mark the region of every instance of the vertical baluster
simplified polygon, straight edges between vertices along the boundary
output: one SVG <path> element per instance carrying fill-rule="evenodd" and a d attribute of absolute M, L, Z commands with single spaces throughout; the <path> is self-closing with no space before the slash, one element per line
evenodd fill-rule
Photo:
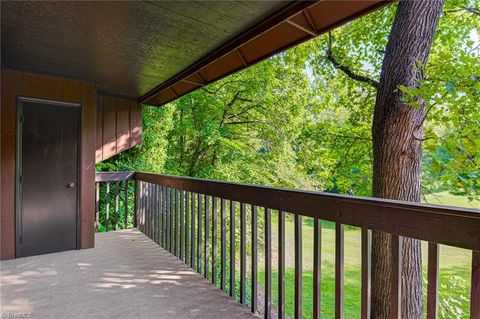
<path fill-rule="evenodd" d="M 105 226 L 107 233 L 109 230 L 109 222 L 110 204 L 110 182 L 106 182 L 106 202 L 105 207 L 106 205 L 105 218 Z"/>
<path fill-rule="evenodd" d="M 142 223 L 143 233 L 145 233 L 146 235 L 147 230 L 146 226 L 147 218 L 147 192 L 147 186 L 148 186 L 146 182 L 144 182 L 143 185 L 143 195 L 142 204 L 143 208 L 142 213 Z"/>
<path fill-rule="evenodd" d="M 152 241 L 156 242 L 156 186 L 157 185 L 153 184 L 151 186 L 151 237 Z"/>
<path fill-rule="evenodd" d="M 155 185 L 153 184 L 150 185 L 151 190 L 150 201 L 150 209 L 151 213 L 150 222 L 150 236 L 153 242 L 154 240 L 155 242 L 155 197 L 156 199 L 155 190 Z"/>
<path fill-rule="evenodd" d="M 209 249 L 209 237 L 210 229 L 209 225 L 210 203 L 210 198 L 209 196 L 205 196 L 205 206 L 204 231 L 205 235 L 204 242 L 204 277 L 208 279 L 209 273 L 209 256 L 210 258 Z"/>
<path fill-rule="evenodd" d="M 158 188 L 158 196 L 159 202 L 158 206 L 159 214 L 159 223 L 158 228 L 159 232 L 158 237 L 158 243 L 161 247 L 162 246 L 163 226 L 163 203 L 164 201 L 162 189 L 163 191 L 163 189 L 161 185 L 159 185 Z"/>
<path fill-rule="evenodd" d="M 154 184 L 150 184 L 150 194 L 149 198 L 150 212 L 150 237 L 152 241 L 155 241 L 155 186 Z"/>
<path fill-rule="evenodd" d="M 143 230 L 142 229 L 142 203 L 143 191 L 142 186 L 143 182 L 139 181 L 136 181 L 136 194 L 137 192 L 136 199 L 136 225 L 139 231 Z"/>
<path fill-rule="evenodd" d="M 185 194 L 185 223 L 184 234 L 185 242 L 184 263 L 188 265 L 190 261 L 189 254 L 190 241 L 189 230 L 190 221 L 189 216 L 189 202 L 190 196 L 188 191 L 186 191 Z"/>
<path fill-rule="evenodd" d="M 124 183 L 124 188 L 125 186 L 124 193 L 124 229 L 128 229 L 128 200 L 129 184 L 128 180 L 125 180 Z"/>
<path fill-rule="evenodd" d="M 298 214 L 295 214 L 295 307 L 294 314 L 296 319 L 302 318 L 302 270 L 303 266 L 302 261 L 302 216 Z"/>
<path fill-rule="evenodd" d="M 119 188 L 119 182 L 118 180 L 115 184 L 115 230 L 118 230 L 119 208 L 119 193 L 120 195 Z"/>
<path fill-rule="evenodd" d="M 191 196 L 191 230 L 190 228 L 191 234 L 191 264 L 190 264 L 193 269 L 195 269 L 195 195 L 192 191 Z"/>
<path fill-rule="evenodd" d="M 184 230 L 184 191 L 180 189 L 180 229 L 179 227 L 180 235 L 180 253 L 179 251 L 180 256 L 180 260 L 184 261 L 184 249 L 185 245 Z"/>
<path fill-rule="evenodd" d="M 95 196 L 95 230 L 97 233 L 99 229 L 100 207 L 100 183 L 98 182 L 96 183 L 95 184 L 95 191 L 96 189 Z"/>
<path fill-rule="evenodd" d="M 147 187 L 148 185 L 145 181 L 143 184 L 143 189 L 142 208 L 143 206 L 142 213 L 142 230 L 144 234 L 147 234 L 147 195 Z"/>
<path fill-rule="evenodd" d="M 142 211 L 143 207 L 142 203 L 143 193 L 143 182 L 139 181 L 137 181 L 136 184 L 137 184 L 136 189 L 137 194 L 136 199 L 137 204 L 136 206 L 137 210 L 136 214 L 137 222 L 136 220 L 137 227 L 141 232 L 142 230 Z"/>
<path fill-rule="evenodd" d="M 155 229 L 156 221 L 157 209 L 156 200 L 157 196 L 156 192 L 158 187 L 154 184 L 151 185 L 152 189 L 152 195 L 150 195 L 151 199 L 150 202 L 151 208 L 151 212 L 152 210 L 150 221 L 151 219 L 150 226 L 150 232 L 152 240 L 155 242 L 156 234 L 156 227 Z"/>
<path fill-rule="evenodd" d="M 236 238 L 235 233 L 235 202 L 231 200 L 230 201 L 230 296 L 235 299 L 235 242 Z"/>
<path fill-rule="evenodd" d="M 167 187 L 166 190 L 167 205 L 166 216 L 166 249 L 171 252 L 171 204 L 172 206 L 171 197 L 171 191 L 169 187 Z"/>
<path fill-rule="evenodd" d="M 428 244 L 428 273 L 427 302 L 427 319 L 436 319 L 438 311 L 438 269 L 439 271 L 438 263 L 439 253 L 438 248 L 438 244 L 430 242 Z"/>
<path fill-rule="evenodd" d="M 240 211 L 240 223 L 241 229 L 240 240 L 241 238 L 240 245 L 240 252 L 241 256 L 240 261 L 240 301 L 244 306 L 246 303 L 246 204 L 241 202 Z"/>
<path fill-rule="evenodd" d="M 160 224 L 161 226 L 161 198 L 160 187 L 159 185 L 155 185 L 156 203 L 155 201 L 156 211 L 156 224 L 155 228 L 156 236 L 155 236 L 157 245 L 160 245 L 161 231 Z"/>
<path fill-rule="evenodd" d="M 174 254 L 175 248 L 175 234 L 174 230 L 175 218 L 175 212 L 174 214 L 175 208 L 175 189 L 173 189 L 169 188 L 170 194 L 170 205 L 169 220 L 170 218 L 169 227 L 170 228 L 169 239 L 170 253 Z"/>
<path fill-rule="evenodd" d="M 164 249 L 165 247 L 165 212 L 166 206 L 165 187 L 163 186 L 160 187 L 161 199 L 161 240 L 161 245 Z"/>
<path fill-rule="evenodd" d="M 155 243 L 155 218 L 156 212 L 155 197 L 156 199 L 155 190 L 155 185 L 151 183 L 150 188 L 151 192 L 150 197 L 150 212 L 151 210 L 150 219 L 150 237 Z"/>
<path fill-rule="evenodd" d="M 197 272 L 201 274 L 202 254 L 202 195 L 198 193 L 198 203 L 197 207 L 198 211 L 197 220 Z"/>
<path fill-rule="evenodd" d="M 146 197 L 147 205 L 146 214 L 147 221 L 146 219 L 147 230 L 147 234 L 148 238 L 151 238 L 151 226 L 152 202 L 152 184 L 148 183 L 147 184 L 147 192 L 148 192 Z"/>
<path fill-rule="evenodd" d="M 361 248 L 362 252 L 361 257 L 361 275 L 362 279 L 361 284 L 361 319 L 370 319 L 371 308 L 371 302 L 370 298 L 371 294 L 371 230 L 366 228 L 362 228 L 361 233 Z"/>
<path fill-rule="evenodd" d="M 145 188 L 144 211 L 145 209 L 144 217 L 144 226 L 145 230 L 144 232 L 149 238 L 149 219 L 150 213 L 149 209 L 150 193 L 150 185 L 149 183 L 145 183 Z"/>
<path fill-rule="evenodd" d="M 251 207 L 251 243 L 252 247 L 251 274 L 251 312 L 256 313 L 257 311 L 257 301 L 258 295 L 257 286 L 258 275 L 257 266 L 257 207 L 253 205 Z"/>
<path fill-rule="evenodd" d="M 158 185 L 158 243 L 162 248 L 163 246 L 163 203 L 165 199 L 164 200 L 163 193 L 163 187 L 162 185 Z"/>
<path fill-rule="evenodd" d="M 148 187 L 147 206 L 147 236 L 151 239 L 152 237 L 151 233 L 152 229 L 152 225 L 151 227 L 152 221 L 152 192 L 153 194 L 152 188 L 152 184 L 150 183 L 148 183 Z"/>
<path fill-rule="evenodd" d="M 471 291 L 470 312 L 470 319 L 480 319 L 480 251 L 472 251 L 472 262 L 471 285 Z"/>
<path fill-rule="evenodd" d="M 401 265 L 402 261 L 401 250 L 401 240 L 399 236 L 393 235 L 391 237 L 391 287 L 390 298 L 390 319 L 396 319 L 401 318 L 401 313 L 400 315 L 401 307 Z"/>
<path fill-rule="evenodd" d="M 212 284 L 216 286 L 217 284 L 217 199 L 216 197 L 212 197 Z"/>
<path fill-rule="evenodd" d="M 271 319 L 271 306 L 272 306 L 271 302 L 272 298 L 271 299 L 272 280 L 271 275 L 272 271 L 271 258 L 272 260 L 271 251 L 271 211 L 269 208 L 265 208 L 264 218 L 265 236 L 265 292 L 264 315 L 265 319 Z"/>
<path fill-rule="evenodd" d="M 344 319 L 344 225 L 340 223 L 336 223 L 335 232 L 335 319 Z"/>
<path fill-rule="evenodd" d="M 313 319 L 319 319 L 321 316 L 321 255 L 322 229 L 321 222 L 318 218 L 314 218 L 314 235 L 313 242 L 314 240 L 313 271 Z"/>
<path fill-rule="evenodd" d="M 221 215 L 221 282 L 220 287 L 221 285 L 221 290 L 226 291 L 226 206 L 226 200 L 222 198 L 221 201 L 221 209 L 220 207 Z"/>
<path fill-rule="evenodd" d="M 139 182 L 136 180 L 134 180 L 134 199 L 133 226 L 134 228 L 139 226 L 138 218 L 139 216 L 138 209 L 139 211 L 139 201 L 140 197 Z"/>
<path fill-rule="evenodd" d="M 143 214 L 142 212 L 143 218 L 143 231 L 146 235 L 147 233 L 148 227 L 147 229 L 148 206 L 148 183 L 145 182 L 144 185 L 143 207 Z"/>
<path fill-rule="evenodd" d="M 174 251 L 174 255 L 178 257 L 179 255 L 179 202 L 178 195 L 179 190 L 175 189 L 174 196 L 175 203 L 174 222 L 174 238 L 175 244 Z"/>
<path fill-rule="evenodd" d="M 285 214 L 283 211 L 279 211 L 278 232 L 278 308 L 278 319 L 285 319 Z"/>
<path fill-rule="evenodd" d="M 163 247 L 165 249 L 167 249 L 168 225 L 168 200 L 169 200 L 167 192 L 167 187 L 165 186 L 163 186 L 163 195 L 164 199 L 163 208 Z"/>

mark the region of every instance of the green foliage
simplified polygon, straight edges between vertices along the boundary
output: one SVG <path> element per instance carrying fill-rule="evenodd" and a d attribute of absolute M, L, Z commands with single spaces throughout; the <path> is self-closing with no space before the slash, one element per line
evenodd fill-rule
<path fill-rule="evenodd" d="M 468 317 L 468 307 L 465 306 L 469 304 L 469 299 L 465 295 L 456 293 L 457 291 L 463 292 L 467 291 L 466 286 L 466 280 L 463 278 L 455 275 L 450 277 L 448 283 L 442 284 L 439 290 L 439 317 L 447 319 L 464 318 Z"/>

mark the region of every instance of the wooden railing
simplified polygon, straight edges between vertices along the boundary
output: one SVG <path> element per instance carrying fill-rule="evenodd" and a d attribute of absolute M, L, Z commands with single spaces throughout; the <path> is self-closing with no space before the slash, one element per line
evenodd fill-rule
<path fill-rule="evenodd" d="M 150 238 L 208 279 L 242 304 L 249 307 L 252 312 L 261 312 L 266 319 L 272 317 L 272 215 L 276 214 L 278 219 L 278 290 L 276 316 L 285 319 L 285 252 L 286 242 L 285 222 L 287 214 L 293 216 L 294 222 L 295 295 L 294 312 L 295 319 L 302 317 L 302 220 L 304 216 L 313 218 L 313 318 L 320 318 L 322 301 L 321 294 L 321 268 L 322 220 L 335 223 L 335 318 L 344 318 L 344 224 L 361 228 L 361 318 L 370 318 L 371 246 L 371 230 L 392 234 L 390 299 L 391 318 L 400 318 L 401 309 L 401 253 L 402 237 L 414 238 L 428 242 L 428 260 L 427 319 L 437 318 L 438 294 L 439 244 L 472 250 L 472 268 L 470 300 L 470 318 L 480 319 L 480 214 L 479 210 L 435 206 L 404 202 L 257 186 L 138 172 L 133 175 L 136 181 L 135 209 L 138 228 Z M 264 266 L 264 296 L 261 303 L 263 309 L 258 309 L 258 266 Z M 259 265 L 258 250 L 259 234 L 264 239 L 263 265 Z M 263 235 L 258 232 L 258 211 L 264 214 Z M 237 270 L 237 228 L 240 228 L 239 240 L 240 248 L 239 273 Z M 247 255 L 250 262 L 249 276 L 247 279 Z M 250 248 L 246 246 L 248 234 L 250 243 Z"/>
<path fill-rule="evenodd" d="M 134 178 L 134 172 L 97 172 L 95 178 L 95 227 L 95 231 L 105 231 L 123 229 L 127 229 L 136 226 L 135 208 L 129 202 L 134 202 L 132 195 L 135 184 L 128 182 Z M 113 207 L 113 216 L 111 216 L 110 207 Z"/>

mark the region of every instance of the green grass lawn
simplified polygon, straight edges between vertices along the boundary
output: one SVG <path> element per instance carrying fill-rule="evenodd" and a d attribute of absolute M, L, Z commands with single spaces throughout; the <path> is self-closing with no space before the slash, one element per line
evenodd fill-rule
<path fill-rule="evenodd" d="M 437 192 L 439 193 L 429 194 L 425 196 L 424 202 L 431 204 L 438 205 L 443 205 L 463 207 L 480 209 L 480 201 L 476 200 L 470 201 L 465 197 L 452 195 L 447 192 Z"/>
<path fill-rule="evenodd" d="M 440 318 L 467 318 L 469 314 L 469 307 L 471 252 L 466 250 L 445 246 L 440 246 L 440 265 L 439 282 L 440 308 L 439 312 Z M 360 318 L 360 298 L 361 282 L 360 263 L 361 259 L 360 240 L 360 231 L 353 228 L 347 228 L 345 232 L 345 318 Z M 326 224 L 322 231 L 322 283 L 321 287 L 322 301 L 322 318 L 334 318 L 334 311 L 335 271 L 334 267 L 335 241 L 335 232 L 331 224 Z M 313 305 L 312 306 L 313 286 L 312 282 L 313 248 L 313 229 L 310 218 L 304 218 L 303 233 L 303 318 L 311 318 Z M 293 317 L 294 303 L 294 230 L 293 220 L 287 218 L 286 225 L 286 272 L 285 276 L 286 284 L 286 312 L 288 316 Z M 274 270 L 272 274 L 272 296 L 274 305 L 277 305 L 277 275 L 276 271 L 277 263 L 277 237 L 276 226 L 275 223 L 272 227 L 272 240 L 274 244 L 272 248 L 274 259 L 272 263 Z M 465 199 L 446 194 L 439 194 L 443 204 L 472 207 L 479 207 L 478 202 L 469 202 Z M 427 243 L 423 243 L 424 277 L 426 279 L 426 263 Z M 264 276 L 263 269 L 259 269 L 259 283 L 264 283 Z M 424 281 L 424 290 L 427 285 Z"/>

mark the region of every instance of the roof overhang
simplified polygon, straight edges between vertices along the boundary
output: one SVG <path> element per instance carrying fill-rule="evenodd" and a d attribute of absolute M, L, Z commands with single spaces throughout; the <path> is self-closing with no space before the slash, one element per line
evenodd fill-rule
<path fill-rule="evenodd" d="M 358 0 L 354 1 L 342 0 L 325 0 L 323 1 L 296 1 L 286 6 L 276 13 L 231 41 L 207 55 L 202 59 L 160 85 L 141 97 L 138 101 L 151 105 L 162 105 L 235 72 L 261 61 L 289 48 L 318 36 L 347 22 L 395 1 L 385 0 Z"/>
<path fill-rule="evenodd" d="M 190 1 L 72 2 L 1 2 L 1 17 L 2 67 L 96 82 L 100 90 L 109 93 L 138 99 L 142 103 L 159 106 L 300 43 L 310 39 L 340 25 L 392 2 L 391 0 L 322 0 L 318 1 L 226 1 L 213 2 Z"/>

